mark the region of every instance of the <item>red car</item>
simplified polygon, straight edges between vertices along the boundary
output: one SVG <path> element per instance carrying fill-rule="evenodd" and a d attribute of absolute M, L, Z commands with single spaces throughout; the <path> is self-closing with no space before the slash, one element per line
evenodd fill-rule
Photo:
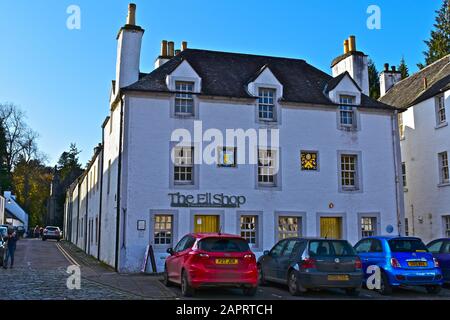
<path fill-rule="evenodd" d="M 250 249 L 246 240 L 241 237 L 236 235 L 215 233 L 192 233 L 183 237 L 173 249 L 171 248 L 166 251 L 171 255 L 166 260 L 164 274 L 164 282 L 167 287 L 174 283 L 180 284 L 183 296 L 193 296 L 195 289 L 215 286 L 234 287 L 238 287 L 242 288 L 245 295 L 252 296 L 256 294 L 258 281 L 258 274 L 256 261 L 256 257 Z"/>

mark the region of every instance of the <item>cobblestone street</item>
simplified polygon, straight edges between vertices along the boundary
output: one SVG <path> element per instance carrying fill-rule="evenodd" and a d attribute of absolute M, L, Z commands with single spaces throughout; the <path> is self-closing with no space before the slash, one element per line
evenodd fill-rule
<path fill-rule="evenodd" d="M 58 248 L 56 241 L 43 241 L 35 239 L 25 239 L 19 241 L 17 245 L 15 265 L 13 269 L 0 269 L 0 280 L 3 289 L 0 299 L 9 300 L 42 300 L 55 299 L 59 300 L 74 299 L 84 299 L 93 300 L 106 299 L 121 300 L 150 298 L 136 293 L 131 292 L 136 289 L 132 287 L 124 290 L 118 289 L 113 280 L 121 276 L 108 269 L 99 267 L 94 269 L 83 260 L 81 264 L 81 288 L 69 290 L 66 285 L 69 275 L 66 271 L 68 266 L 72 264 Z M 128 286 L 134 284 L 130 276 L 126 280 Z M 108 282 L 114 284 L 108 286 Z"/>

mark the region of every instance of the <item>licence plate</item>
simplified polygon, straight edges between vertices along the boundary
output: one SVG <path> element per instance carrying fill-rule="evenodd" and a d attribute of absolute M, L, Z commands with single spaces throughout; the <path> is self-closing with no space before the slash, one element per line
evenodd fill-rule
<path fill-rule="evenodd" d="M 349 275 L 328 275 L 328 280 L 331 281 L 349 281 Z"/>
<path fill-rule="evenodd" d="M 427 262 L 423 261 L 408 261 L 408 266 L 413 267 L 426 267 L 428 266 Z"/>
<path fill-rule="evenodd" d="M 238 260 L 237 259 L 221 258 L 215 260 L 216 264 L 221 265 L 233 265 L 238 264 Z"/>

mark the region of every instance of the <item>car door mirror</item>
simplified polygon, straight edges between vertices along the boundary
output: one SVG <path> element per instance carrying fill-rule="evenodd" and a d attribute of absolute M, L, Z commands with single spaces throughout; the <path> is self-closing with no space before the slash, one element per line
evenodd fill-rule
<path fill-rule="evenodd" d="M 173 255 L 174 253 L 174 252 L 173 248 L 168 248 L 167 251 L 168 254 Z"/>
<path fill-rule="evenodd" d="M 269 250 L 265 250 L 264 252 L 263 250 L 263 255 L 266 256 L 267 256 L 271 253 L 270 252 Z"/>

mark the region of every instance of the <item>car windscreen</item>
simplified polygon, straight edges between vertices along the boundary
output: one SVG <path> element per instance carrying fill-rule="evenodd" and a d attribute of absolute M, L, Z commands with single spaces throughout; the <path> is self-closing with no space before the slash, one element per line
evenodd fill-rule
<path fill-rule="evenodd" d="M 4 237 L 7 236 L 7 228 L 0 228 L 0 235 Z"/>
<path fill-rule="evenodd" d="M 310 241 L 309 248 L 309 255 L 313 257 L 316 256 L 326 257 L 329 256 L 352 256 L 356 255 L 356 254 L 353 248 L 347 241 L 335 240 L 314 240 Z"/>
<path fill-rule="evenodd" d="M 55 227 L 47 227 L 46 229 L 49 231 L 56 231 L 59 230 Z"/>
<path fill-rule="evenodd" d="M 201 240 L 198 245 L 199 249 L 208 252 L 245 252 L 250 250 L 247 241 L 243 239 L 235 238 L 216 238 L 210 237 L 212 238 L 206 238 Z"/>
<path fill-rule="evenodd" d="M 393 239 L 388 241 L 390 249 L 393 252 L 428 252 L 428 250 L 425 245 L 421 240 L 417 239 Z"/>

